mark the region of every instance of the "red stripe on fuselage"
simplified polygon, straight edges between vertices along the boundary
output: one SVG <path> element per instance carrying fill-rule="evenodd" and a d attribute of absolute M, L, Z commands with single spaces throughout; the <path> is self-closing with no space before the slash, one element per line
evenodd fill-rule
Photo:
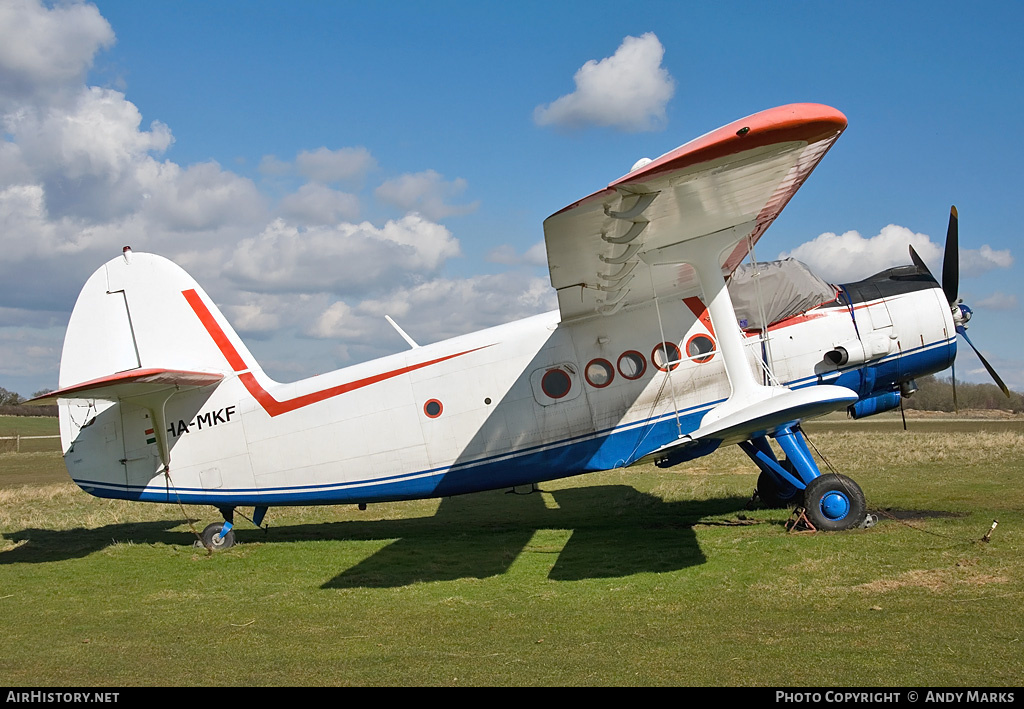
<path fill-rule="evenodd" d="M 698 319 L 704 324 L 710 334 L 714 337 L 715 335 L 711 319 L 706 306 L 698 297 L 693 296 L 682 299 L 684 302 Z"/>
<path fill-rule="evenodd" d="M 258 382 L 225 333 L 210 311 L 193 288 L 182 293 L 234 371 L 239 373 L 239 379 L 249 392 L 270 416 L 276 416 L 367 386 L 473 352 L 485 347 L 479 347 L 381 373 L 282 401 L 277 400 Z"/>
<path fill-rule="evenodd" d="M 780 321 L 771 325 L 767 329 L 769 333 L 779 329 L 824 317 L 829 313 L 826 312 L 820 312 L 816 313 L 807 313 L 794 316 Z M 744 335 L 749 338 L 759 336 L 762 330 L 745 330 Z"/>

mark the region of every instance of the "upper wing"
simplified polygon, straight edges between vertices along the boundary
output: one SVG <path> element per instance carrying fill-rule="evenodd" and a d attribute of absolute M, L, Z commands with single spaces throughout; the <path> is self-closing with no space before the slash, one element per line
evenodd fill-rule
<path fill-rule="evenodd" d="M 621 307 L 670 294 L 683 297 L 701 292 L 694 269 L 684 264 L 688 240 L 711 237 L 721 242 L 723 272 L 732 273 L 846 127 L 846 116 L 831 107 L 815 104 L 794 104 L 760 112 L 702 136 L 625 175 L 605 188 L 559 211 L 545 220 L 544 227 L 551 281 L 557 292 L 562 320 L 618 311 Z"/>

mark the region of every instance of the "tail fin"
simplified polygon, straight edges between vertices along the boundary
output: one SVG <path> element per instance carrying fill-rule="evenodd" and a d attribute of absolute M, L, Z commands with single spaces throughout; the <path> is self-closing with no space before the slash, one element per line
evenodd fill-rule
<path fill-rule="evenodd" d="M 126 248 L 123 255 L 108 262 L 94 273 L 86 283 L 77 301 L 68 326 L 61 360 L 59 386 L 64 389 L 123 372 L 129 374 L 143 370 L 163 370 L 224 375 L 251 369 L 261 377 L 253 358 L 221 313 L 194 279 L 174 263 L 156 255 L 132 252 Z"/>

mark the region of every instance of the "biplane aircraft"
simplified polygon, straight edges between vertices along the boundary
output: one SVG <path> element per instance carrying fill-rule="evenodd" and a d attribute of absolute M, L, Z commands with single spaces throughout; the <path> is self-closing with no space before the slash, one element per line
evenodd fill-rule
<path fill-rule="evenodd" d="M 911 248 L 913 263 L 849 284 L 830 286 L 796 262 L 742 264 L 757 242 L 848 125 L 844 114 L 825 105 L 795 104 L 763 111 L 704 135 L 656 159 L 639 161 L 628 174 L 548 217 L 544 227 L 551 282 L 557 293 L 559 310 L 428 345 L 405 351 L 300 381 L 280 384 L 266 375 L 205 291 L 181 268 L 159 256 L 125 250 L 97 270 L 84 285 L 67 328 L 57 390 L 36 401 L 59 403 L 62 446 L 70 475 L 85 491 L 101 497 L 215 506 L 225 518 L 202 532 L 207 547 L 230 547 L 235 508 L 251 505 L 258 526 L 271 506 L 359 503 L 446 496 L 511 487 L 647 462 L 669 467 L 738 443 L 760 471 L 757 493 L 767 505 L 802 505 L 814 527 L 831 531 L 856 527 L 866 520 L 865 496 L 855 482 L 839 474 L 820 472 L 798 425 L 802 420 L 845 409 L 858 418 L 894 408 L 914 390 L 914 378 L 950 367 L 971 310 L 957 301 L 956 213 L 952 213 L 941 287 Z"/>

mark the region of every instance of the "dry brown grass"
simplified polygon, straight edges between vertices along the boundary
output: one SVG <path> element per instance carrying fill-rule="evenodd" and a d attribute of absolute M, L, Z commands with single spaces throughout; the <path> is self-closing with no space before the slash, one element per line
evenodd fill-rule
<path fill-rule="evenodd" d="M 1018 458 L 1024 443 L 1024 435 L 1014 432 L 975 432 L 967 433 L 953 432 L 940 436 L 930 433 L 901 432 L 897 433 L 869 433 L 853 431 L 849 432 L 821 432 L 811 434 L 810 440 L 833 464 L 857 467 L 877 465 L 881 452 L 885 451 L 886 466 L 943 462 L 955 465 L 969 465 L 984 461 L 989 464 L 1006 462 Z"/>
<path fill-rule="evenodd" d="M 182 515 L 179 507 L 175 505 L 151 504 L 142 505 L 133 501 L 103 499 L 91 497 L 72 482 L 34 486 L 28 485 L 0 490 L 0 527 L 17 529 L 38 528 L 61 530 L 79 527 L 93 528 L 117 524 L 165 519 Z"/>
<path fill-rule="evenodd" d="M 905 588 L 918 588 L 937 593 L 945 592 L 955 587 L 979 587 L 994 584 L 1006 584 L 1010 580 L 1007 576 L 985 573 L 974 568 L 974 562 L 965 564 L 958 564 L 951 568 L 921 569 L 904 572 L 891 579 L 880 579 L 855 586 L 856 590 L 868 593 L 883 593 Z"/>

